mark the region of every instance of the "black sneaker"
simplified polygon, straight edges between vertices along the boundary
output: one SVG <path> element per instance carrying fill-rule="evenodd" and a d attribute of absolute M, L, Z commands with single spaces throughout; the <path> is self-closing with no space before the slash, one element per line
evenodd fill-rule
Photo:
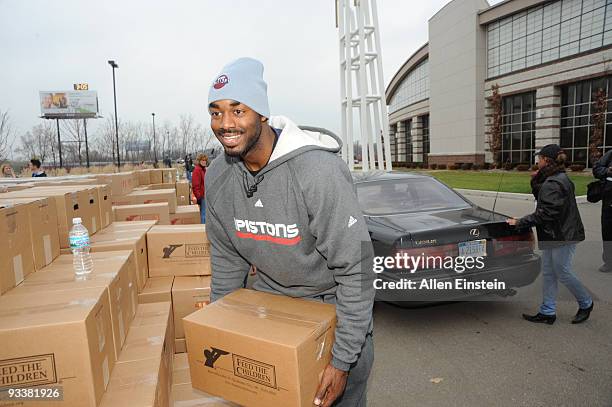
<path fill-rule="evenodd" d="M 612 273 L 612 267 L 608 266 L 609 265 L 603 264 L 598 270 L 603 273 Z"/>
<path fill-rule="evenodd" d="M 545 323 L 551 325 L 555 322 L 556 318 L 556 315 L 546 315 L 539 313 L 535 315 L 522 314 L 523 318 L 528 321 L 530 322 L 539 323 Z"/>
<path fill-rule="evenodd" d="M 579 309 L 577 313 L 571 323 L 574 324 L 582 323 L 588 319 L 592 310 L 593 310 L 594 302 L 593 302 L 590 307 L 584 309 L 580 308 Z"/>

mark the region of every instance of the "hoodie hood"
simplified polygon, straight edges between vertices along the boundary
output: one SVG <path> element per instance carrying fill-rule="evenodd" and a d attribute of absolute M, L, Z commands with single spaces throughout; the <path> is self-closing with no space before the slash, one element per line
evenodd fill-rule
<path fill-rule="evenodd" d="M 272 127 L 281 130 L 277 144 L 269 160 L 268 166 L 275 166 L 307 151 L 314 150 L 322 150 L 336 153 L 340 151 L 343 142 L 338 137 L 324 133 L 299 129 L 297 125 L 287 118 L 283 116 L 272 116 L 269 120 L 268 124 Z"/>

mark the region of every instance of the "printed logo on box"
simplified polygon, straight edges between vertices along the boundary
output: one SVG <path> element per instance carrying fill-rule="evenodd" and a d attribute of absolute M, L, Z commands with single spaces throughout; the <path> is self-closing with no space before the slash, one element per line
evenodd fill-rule
<path fill-rule="evenodd" d="M 184 246 L 181 244 L 177 245 L 170 245 L 163 248 L 163 254 L 162 258 L 169 258 L 174 251 L 178 248 Z"/>
<path fill-rule="evenodd" d="M 213 347 L 210 348 L 212 349 L 205 349 L 203 353 L 206 360 L 205 361 L 205 366 L 213 368 L 216 361 L 222 356 L 230 354 L 230 353 L 221 349 Z"/>
<path fill-rule="evenodd" d="M 205 243 L 199 244 L 185 244 L 185 257 L 209 257 L 210 253 L 209 244 Z"/>
<path fill-rule="evenodd" d="M 52 384 L 57 383 L 57 378 L 54 354 L 45 354 L 19 358 L 0 360 L 0 389 L 4 387 L 25 387 Z"/>
<path fill-rule="evenodd" d="M 234 375 L 266 386 L 272 388 L 276 389 L 277 387 L 275 371 L 275 367 L 271 365 L 250 359 L 236 354 L 232 354 L 234 369 Z"/>

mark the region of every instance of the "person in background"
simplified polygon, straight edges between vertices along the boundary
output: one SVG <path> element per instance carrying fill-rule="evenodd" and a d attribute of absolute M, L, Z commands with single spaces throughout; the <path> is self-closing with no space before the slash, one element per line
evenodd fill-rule
<path fill-rule="evenodd" d="M 0 166 L 0 177 L 9 178 L 16 178 L 16 176 L 12 167 L 9 163 L 5 163 Z"/>
<path fill-rule="evenodd" d="M 31 159 L 29 165 L 29 169 L 30 169 L 32 173 L 32 177 L 47 177 L 47 175 L 41 168 L 42 165 L 40 160 L 38 159 Z"/>
<path fill-rule="evenodd" d="M 558 282 L 564 284 L 577 300 L 579 308 L 572 322 L 573 324 L 582 323 L 588 319 L 593 308 L 593 301 L 587 290 L 572 271 L 572 262 L 578 242 L 585 240 L 585 232 L 576 202 L 574 185 L 565 172 L 566 155 L 557 144 L 551 144 L 544 147 L 537 153 L 539 170 L 531 181 L 532 192 L 536 199 L 536 211 L 519 219 L 508 219 L 506 223 L 521 228 L 536 227 L 539 247 L 542 252 L 543 300 L 538 313 L 534 315 L 523 314 L 523 318 L 530 322 L 552 324 L 556 321 L 556 299 L 558 292 Z"/>
<path fill-rule="evenodd" d="M 195 168 L 194 168 L 192 176 L 192 190 L 195 197 L 200 208 L 201 223 L 205 224 L 206 219 L 205 214 L 206 207 L 205 202 L 205 182 L 206 168 L 208 160 L 208 155 L 201 153 L 199 153 L 196 158 Z"/>
<path fill-rule="evenodd" d="M 193 160 L 191 154 L 187 154 L 185 157 L 185 167 L 186 177 L 189 182 L 193 181 L 192 180 L 192 173 L 194 169 L 193 162 Z"/>
<path fill-rule="evenodd" d="M 594 177 L 599 179 L 605 183 L 602 201 L 601 221 L 602 246 L 603 245 L 602 255 L 603 265 L 599 268 L 599 272 L 612 273 L 612 150 L 608 150 L 593 166 L 592 172 Z"/>

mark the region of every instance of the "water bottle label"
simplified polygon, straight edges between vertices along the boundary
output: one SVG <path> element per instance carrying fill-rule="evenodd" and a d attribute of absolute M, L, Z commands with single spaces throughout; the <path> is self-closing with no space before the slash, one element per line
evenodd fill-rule
<path fill-rule="evenodd" d="M 90 242 L 89 241 L 89 237 L 87 236 L 72 236 L 70 237 L 69 238 L 70 248 L 73 249 L 78 249 L 82 248 L 89 247 Z"/>

